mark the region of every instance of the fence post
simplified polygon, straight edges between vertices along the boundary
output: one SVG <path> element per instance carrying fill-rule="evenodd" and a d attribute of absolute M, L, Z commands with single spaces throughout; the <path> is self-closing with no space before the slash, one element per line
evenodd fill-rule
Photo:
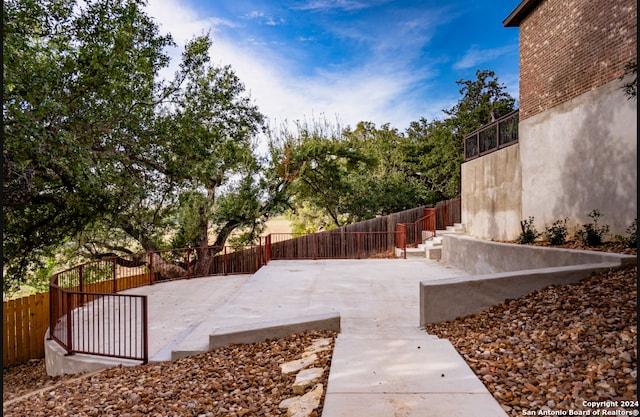
<path fill-rule="evenodd" d="M 405 224 L 401 223 L 397 223 L 396 226 L 396 244 L 395 246 L 403 250 L 403 256 L 405 260 L 406 258 L 406 244 L 407 236 L 406 238 L 407 229 Z"/>
<path fill-rule="evenodd" d="M 154 283 L 154 279 L 153 260 L 153 254 L 152 252 L 148 252 L 149 259 L 149 263 L 150 285 L 153 285 Z"/>
<path fill-rule="evenodd" d="M 72 316 L 71 314 L 73 309 L 72 306 L 72 293 L 68 291 L 67 295 L 66 305 L 67 331 L 67 344 L 66 342 L 67 355 L 71 355 L 73 350 L 72 337 Z"/>
<path fill-rule="evenodd" d="M 113 293 L 117 293 L 117 259 L 115 256 L 113 259 Z"/>
<path fill-rule="evenodd" d="M 49 329 L 49 335 L 47 340 L 52 340 L 52 336 L 55 330 L 55 323 L 57 320 L 57 315 L 54 314 L 54 292 L 50 283 L 49 290 L 49 316 L 50 320 Z M 58 294 L 59 288 L 56 288 L 56 295 Z M 58 283 L 58 280 L 54 274 L 54 278 Z"/>
<path fill-rule="evenodd" d="M 141 299 L 143 300 L 142 307 L 142 313 L 143 317 L 142 320 L 144 324 L 143 335 L 143 353 L 144 357 L 143 364 L 147 364 L 149 355 L 148 352 L 149 339 L 148 338 L 148 310 L 147 297 L 146 295 Z"/>
<path fill-rule="evenodd" d="M 272 254 L 271 251 L 272 248 L 271 247 L 272 236 L 273 235 L 269 234 L 266 239 L 266 248 L 265 253 L 266 251 L 265 258 L 265 264 L 267 264 L 270 262 Z"/>
<path fill-rule="evenodd" d="M 223 264 L 223 275 L 227 276 L 227 248 L 228 247 L 224 246 Z"/>
<path fill-rule="evenodd" d="M 80 265 L 79 268 L 79 289 L 82 294 L 84 291 L 84 265 Z"/>
<path fill-rule="evenodd" d="M 189 279 L 191 278 L 190 261 L 191 248 L 188 248 L 187 251 L 187 279 Z"/>
<path fill-rule="evenodd" d="M 313 259 L 316 260 L 317 260 L 316 245 L 316 234 L 314 231 L 313 236 Z"/>
<path fill-rule="evenodd" d="M 360 259 L 361 257 L 360 253 L 361 241 L 361 232 L 358 232 L 357 237 L 357 259 Z"/>

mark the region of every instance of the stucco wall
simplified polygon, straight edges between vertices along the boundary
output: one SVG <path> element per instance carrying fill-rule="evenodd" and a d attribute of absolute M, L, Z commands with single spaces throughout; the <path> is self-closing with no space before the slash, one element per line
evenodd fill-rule
<path fill-rule="evenodd" d="M 611 234 L 624 235 L 626 229 L 637 215 L 637 102 L 626 98 L 620 88 L 621 82 L 615 81 L 521 122 L 519 142 L 522 172 L 522 220 L 532 216 L 539 231 L 559 219 L 568 217 L 570 227 L 575 227 L 591 221 L 586 215 L 597 208 L 603 215 L 598 223 L 611 225 Z"/>
<path fill-rule="evenodd" d="M 514 239 L 520 234 L 521 206 L 521 184 L 520 151 L 519 143 L 462 164 L 461 171 L 462 219 L 467 235 L 481 239 L 510 240 Z"/>

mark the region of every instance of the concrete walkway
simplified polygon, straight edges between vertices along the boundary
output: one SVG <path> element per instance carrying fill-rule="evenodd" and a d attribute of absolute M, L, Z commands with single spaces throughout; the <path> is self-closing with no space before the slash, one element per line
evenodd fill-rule
<path fill-rule="evenodd" d="M 204 278 L 140 288 L 130 292 L 150 294 L 150 356 L 152 361 L 169 360 L 172 351 L 174 358 L 209 350 L 209 336 L 224 329 L 338 312 L 341 319 L 341 331 L 336 341 L 322 417 L 335 417 L 361 415 L 366 411 L 366 416 L 455 416 L 498 417 L 507 415 L 448 341 L 426 334 L 419 326 L 419 281 L 465 275 L 463 271 L 429 260 L 325 260 L 319 261 L 274 261 L 251 276 Z"/>
<path fill-rule="evenodd" d="M 428 334 L 419 327 L 419 290 L 421 281 L 468 275 L 462 271 L 437 261 L 422 259 L 373 259 L 364 260 L 273 261 L 253 275 L 199 278 L 165 283 L 128 290 L 124 293 L 147 295 L 149 304 L 149 354 L 151 362 L 166 361 L 209 350 L 210 335 L 223 333 L 228 329 L 244 327 L 260 327 L 307 317 L 340 316 L 341 331 L 336 341 L 325 399 L 323 417 L 370 416 L 400 416 L 413 417 L 436 416 L 507 417 L 505 413 L 449 342 Z M 84 355 L 75 355 L 69 358 L 79 359 Z"/>

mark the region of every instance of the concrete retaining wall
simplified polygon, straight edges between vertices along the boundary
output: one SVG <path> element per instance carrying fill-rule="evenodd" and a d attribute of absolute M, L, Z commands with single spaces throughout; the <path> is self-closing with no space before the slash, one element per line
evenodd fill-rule
<path fill-rule="evenodd" d="M 481 239 L 511 240 L 520 233 L 520 222 L 522 218 L 522 176 L 520 158 L 520 145 L 517 143 L 476 159 L 463 163 L 461 167 L 461 179 L 462 183 L 461 192 L 461 216 L 467 235 Z"/>
<path fill-rule="evenodd" d="M 608 262 L 619 263 L 624 262 L 635 263 L 635 257 L 613 253 L 594 251 L 562 249 L 558 248 L 504 243 L 482 240 L 460 235 L 444 235 L 442 261 L 465 271 L 472 275 L 497 273 L 544 268 Z"/>
<path fill-rule="evenodd" d="M 632 256 L 603 252 L 561 249 L 491 242 L 458 235 L 445 235 L 443 242 L 443 261 L 451 265 L 469 272 L 471 276 L 466 276 L 420 282 L 420 325 L 451 320 L 466 315 L 476 313 L 509 299 L 517 298 L 550 285 L 561 285 L 577 282 L 595 273 L 636 263 L 636 257 Z"/>

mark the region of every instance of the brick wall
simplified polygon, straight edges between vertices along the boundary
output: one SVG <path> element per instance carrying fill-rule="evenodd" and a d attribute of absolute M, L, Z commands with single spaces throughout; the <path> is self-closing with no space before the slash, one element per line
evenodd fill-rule
<path fill-rule="evenodd" d="M 624 74 L 624 68 L 627 62 L 636 60 L 637 42 L 637 2 L 633 0 L 610 0 L 606 1 L 582 0 L 544 0 L 520 23 L 520 120 L 526 119 L 617 79 Z"/>

